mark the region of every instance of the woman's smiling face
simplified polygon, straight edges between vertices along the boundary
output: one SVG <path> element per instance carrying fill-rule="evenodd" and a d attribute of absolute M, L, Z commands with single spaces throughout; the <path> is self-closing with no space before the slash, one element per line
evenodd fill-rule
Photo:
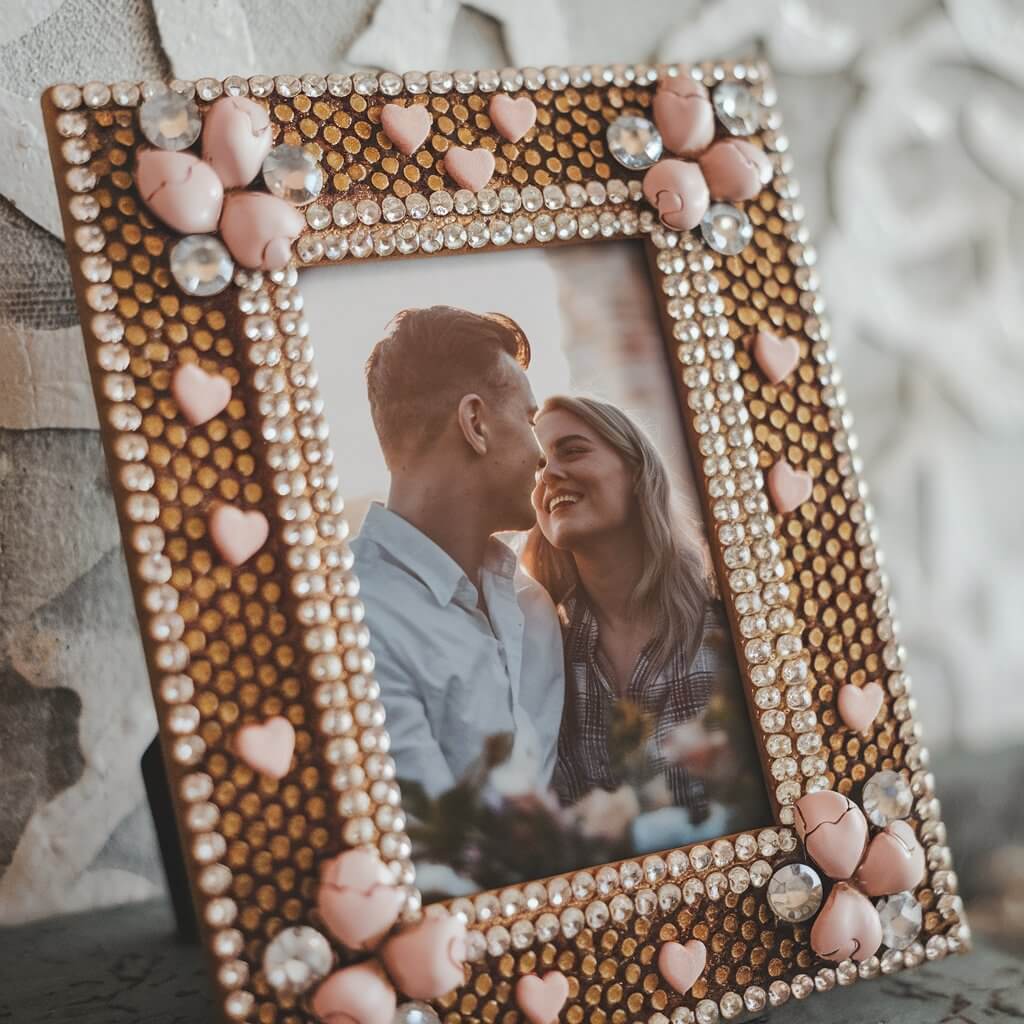
<path fill-rule="evenodd" d="M 602 535 L 618 531 L 627 525 L 634 510 L 634 488 L 630 468 L 614 448 L 581 418 L 566 410 L 556 408 L 539 415 L 535 429 L 543 453 L 532 498 L 540 530 L 554 547 L 570 551 Z"/>

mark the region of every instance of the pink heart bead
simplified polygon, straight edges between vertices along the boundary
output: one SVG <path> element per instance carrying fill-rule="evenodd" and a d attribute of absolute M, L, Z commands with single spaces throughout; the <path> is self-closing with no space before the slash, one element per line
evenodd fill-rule
<path fill-rule="evenodd" d="M 794 469 L 784 457 L 774 464 L 768 472 L 766 481 L 769 494 L 777 510 L 783 514 L 792 511 L 810 499 L 813 489 L 813 482 L 809 473 L 801 469 Z"/>
<path fill-rule="evenodd" d="M 283 268 L 291 258 L 291 243 L 302 232 L 305 222 L 303 216 L 287 201 L 265 193 L 242 191 L 228 195 L 220 221 L 220 235 L 236 261 L 243 266 L 251 269 L 274 270 Z"/>
<path fill-rule="evenodd" d="M 856 732 L 865 733 L 875 721 L 884 701 L 884 690 L 878 682 L 872 682 L 860 687 L 850 684 L 844 684 L 839 689 L 837 700 L 839 715 L 845 725 Z"/>
<path fill-rule="evenodd" d="M 560 971 L 549 971 L 542 978 L 534 974 L 523 976 L 517 981 L 515 992 L 517 1004 L 532 1024 L 555 1024 L 563 1007 L 569 996 L 569 981 Z"/>
<path fill-rule="evenodd" d="M 878 950 L 882 940 L 882 927 L 878 913 L 873 905 L 866 897 L 846 883 L 839 882 L 834 887 L 813 925 L 810 934 L 810 945 L 818 955 L 832 962 L 840 962 L 847 959 L 852 959 L 858 962 L 869 959 Z"/>
<path fill-rule="evenodd" d="M 708 188 L 698 164 L 679 160 L 668 159 L 659 161 L 646 174 L 643 180 L 643 190 L 647 199 L 658 211 L 661 222 L 671 229 L 683 231 L 690 230 L 697 226 L 707 211 L 710 201 Z"/>
<path fill-rule="evenodd" d="M 677 992 L 685 995 L 703 973 L 706 965 L 707 953 L 705 944 L 698 939 L 690 939 L 684 945 L 674 941 L 665 943 L 661 946 L 658 956 L 658 969 L 661 974 Z"/>
<path fill-rule="evenodd" d="M 924 878 L 926 865 L 925 854 L 911 826 L 906 821 L 898 820 L 891 823 L 871 840 L 863 861 L 857 871 L 856 880 L 866 895 L 873 897 L 878 897 L 915 889 Z"/>
<path fill-rule="evenodd" d="M 756 334 L 753 344 L 753 356 L 769 381 L 774 384 L 779 384 L 789 376 L 799 363 L 800 351 L 798 342 L 792 337 L 781 338 L 770 331 L 761 328 Z"/>
<path fill-rule="evenodd" d="M 311 1007 L 315 1016 L 325 1024 L 391 1024 L 397 1009 L 397 999 L 395 991 L 377 963 L 366 962 L 334 972 L 320 985 L 311 1001 Z"/>
<path fill-rule="evenodd" d="M 272 145 L 273 137 L 269 113 L 266 107 L 246 97 L 236 96 L 223 96 L 212 104 L 205 116 L 202 134 L 202 156 L 215 170 L 226 188 L 245 187 L 256 177 Z"/>
<path fill-rule="evenodd" d="M 413 154 L 423 143 L 429 135 L 432 125 L 432 117 L 425 104 L 411 104 L 404 106 L 390 102 L 381 109 L 381 124 L 385 133 L 398 150 L 408 157 Z"/>
<path fill-rule="evenodd" d="M 666 80 L 656 93 L 653 103 L 654 120 L 667 150 L 677 155 L 688 156 L 698 153 L 710 145 L 714 137 L 715 127 L 714 113 L 706 88 L 688 76 L 680 76 Z"/>
<path fill-rule="evenodd" d="M 224 410 L 230 400 L 232 390 L 230 382 L 224 377 L 208 373 L 195 364 L 187 363 L 177 367 L 172 378 L 171 391 L 177 405 L 187 422 L 192 426 L 197 426 L 210 420 Z"/>
<path fill-rule="evenodd" d="M 422 920 L 403 929 L 385 943 L 381 949 L 380 955 L 391 977 L 402 992 L 413 999 L 431 999 L 442 995 L 461 985 L 464 979 L 463 965 L 466 957 L 465 925 L 461 919 L 439 908 L 428 912 Z"/>
<path fill-rule="evenodd" d="M 137 159 L 134 177 L 141 199 L 158 218 L 175 230 L 186 234 L 211 232 L 216 229 L 224 201 L 223 185 L 214 170 L 192 153 L 145 149 L 140 152 Z"/>
<path fill-rule="evenodd" d="M 494 173 L 495 161 L 493 154 L 489 151 L 481 148 L 467 149 L 460 147 L 451 147 L 444 156 L 444 171 L 461 187 L 477 192 L 486 186 Z"/>
<path fill-rule="evenodd" d="M 242 511 L 229 504 L 224 503 L 216 506 L 210 514 L 208 521 L 210 537 L 221 556 L 230 564 L 237 567 L 243 564 L 263 546 L 269 534 L 269 524 L 265 516 L 257 510 Z"/>
<path fill-rule="evenodd" d="M 497 93 L 491 99 L 488 112 L 494 127 L 504 138 L 513 143 L 518 143 L 534 125 L 537 117 L 537 109 L 532 100 L 525 96 L 514 99 L 503 93 Z"/>
<path fill-rule="evenodd" d="M 768 157 L 761 149 L 749 142 L 739 139 L 723 139 L 713 144 L 698 160 L 713 199 L 734 202 L 754 199 L 772 179 L 772 166 Z"/>
<path fill-rule="evenodd" d="M 397 919 L 405 899 L 403 891 L 397 887 L 393 876 L 375 851 L 364 847 L 347 851 L 323 864 L 321 871 L 321 880 L 318 892 L 318 909 L 325 924 L 341 943 L 351 949 L 372 949 L 388 931 Z"/>
<path fill-rule="evenodd" d="M 800 798 L 795 805 L 795 826 L 809 857 L 833 880 L 844 880 L 852 876 L 862 858 L 867 840 L 867 822 L 862 811 L 848 798 L 836 791 L 819 791 Z"/>
<path fill-rule="evenodd" d="M 276 716 L 264 722 L 248 724 L 240 728 L 234 735 L 233 752 L 255 771 L 274 779 L 280 779 L 288 774 L 294 752 L 295 742 L 295 729 L 285 717 Z"/>

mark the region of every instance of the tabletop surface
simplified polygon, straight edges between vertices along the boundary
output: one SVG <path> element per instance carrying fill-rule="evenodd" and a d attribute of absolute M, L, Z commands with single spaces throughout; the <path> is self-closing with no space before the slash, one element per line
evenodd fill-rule
<path fill-rule="evenodd" d="M 32 1024 L 210 1024 L 214 1019 L 211 993 L 199 947 L 175 941 L 170 906 L 162 902 L 148 902 L 0 930 L 0 1022 Z M 770 1024 L 1017 1024 L 1024 1019 L 1024 960 L 978 942 L 972 953 L 819 995 L 805 1002 L 792 1002 L 770 1014 Z"/>

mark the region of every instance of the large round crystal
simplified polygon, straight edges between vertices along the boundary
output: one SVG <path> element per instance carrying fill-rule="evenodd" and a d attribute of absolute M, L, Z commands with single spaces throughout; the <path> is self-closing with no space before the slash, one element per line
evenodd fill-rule
<path fill-rule="evenodd" d="M 308 203 L 318 196 L 323 186 L 323 174 L 318 163 L 309 152 L 300 146 L 288 144 L 282 144 L 274 147 L 263 161 L 262 170 L 264 180 L 271 193 L 298 206 Z"/>
<path fill-rule="evenodd" d="M 874 774 L 865 782 L 862 794 L 862 806 L 870 822 L 879 827 L 884 827 L 896 820 L 905 818 L 910 812 L 913 802 L 913 795 L 909 784 L 902 774 L 894 771 L 886 770 Z"/>
<path fill-rule="evenodd" d="M 742 251 L 751 240 L 753 233 L 752 225 L 746 213 L 738 208 L 726 203 L 714 203 L 709 208 L 700 225 L 702 234 L 706 242 L 715 250 L 726 255 L 735 255 Z"/>
<path fill-rule="evenodd" d="M 643 170 L 652 166 L 660 157 L 663 151 L 663 141 L 655 125 L 649 120 L 638 116 L 626 115 L 617 118 L 607 129 L 607 140 L 609 152 L 621 165 L 632 170 Z"/>
<path fill-rule="evenodd" d="M 882 925 L 882 943 L 890 949 L 904 950 L 916 940 L 921 930 L 924 912 L 911 891 L 904 891 L 877 901 L 876 906 Z"/>
<path fill-rule="evenodd" d="M 751 135 L 757 130 L 760 117 L 760 105 L 748 88 L 737 82 L 723 82 L 715 88 L 712 97 L 714 108 L 720 120 L 731 134 L 743 136 Z"/>
<path fill-rule="evenodd" d="M 768 885 L 767 896 L 769 904 L 777 916 L 782 920 L 793 923 L 806 920 L 815 914 L 821 905 L 823 896 L 821 879 L 815 870 L 805 863 L 793 863 L 782 867 L 774 873 Z"/>
<path fill-rule="evenodd" d="M 162 149 L 176 151 L 187 149 L 196 141 L 201 132 L 202 122 L 197 105 L 193 100 L 170 90 L 163 90 L 143 102 L 139 109 L 139 120 L 142 133 L 150 143 Z"/>
<path fill-rule="evenodd" d="M 182 237 L 173 247 L 170 254 L 170 269 L 180 288 L 187 294 L 197 296 L 211 296 L 224 290 L 232 279 L 234 264 L 228 251 L 221 241 L 213 235 L 198 234 Z"/>
<path fill-rule="evenodd" d="M 419 1001 L 409 1001 L 398 1006 L 392 1024 L 440 1024 L 440 1018 L 430 1005 Z"/>
<path fill-rule="evenodd" d="M 327 939 L 316 930 L 307 926 L 297 926 L 283 929 L 266 947 L 263 960 L 263 966 L 267 981 L 278 992 L 296 994 L 306 991 L 330 971 L 332 964 L 332 952 Z"/>

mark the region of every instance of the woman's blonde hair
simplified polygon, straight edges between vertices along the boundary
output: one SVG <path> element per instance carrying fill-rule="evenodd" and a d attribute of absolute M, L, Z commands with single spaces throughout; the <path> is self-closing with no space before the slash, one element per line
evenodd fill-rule
<path fill-rule="evenodd" d="M 654 645 L 651 650 L 653 664 L 661 667 L 676 649 L 684 652 L 686 665 L 691 661 L 700 642 L 705 608 L 714 587 L 698 520 L 684 509 L 663 460 L 645 431 L 618 407 L 590 397 L 554 396 L 546 400 L 537 417 L 558 409 L 580 418 L 620 456 L 633 473 L 633 491 L 644 541 L 643 570 L 632 593 L 632 607 L 655 620 Z M 553 547 L 537 526 L 532 527 L 522 553 L 523 567 L 546 588 L 557 605 L 562 602 L 579 580 L 573 554 Z"/>

